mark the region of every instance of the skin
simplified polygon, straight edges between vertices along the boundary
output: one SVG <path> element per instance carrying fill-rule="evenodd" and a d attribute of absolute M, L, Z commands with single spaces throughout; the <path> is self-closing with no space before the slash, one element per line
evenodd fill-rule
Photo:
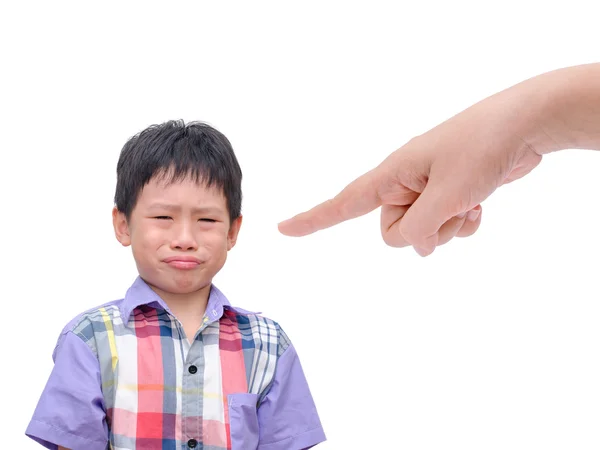
<path fill-rule="evenodd" d="M 465 237 L 474 234 L 480 226 L 482 216 L 481 203 L 499 187 L 527 175 L 541 162 L 543 155 L 567 148 L 600 149 L 600 63 L 558 69 L 525 81 L 481 101 L 424 134 L 413 139 L 393 153 L 378 166 L 352 182 L 336 196 L 279 224 L 280 233 L 290 236 L 304 236 L 365 214 L 381 206 L 381 234 L 386 244 L 395 247 L 412 246 L 422 256 L 430 255 L 437 246 L 445 244 L 455 237 Z"/>

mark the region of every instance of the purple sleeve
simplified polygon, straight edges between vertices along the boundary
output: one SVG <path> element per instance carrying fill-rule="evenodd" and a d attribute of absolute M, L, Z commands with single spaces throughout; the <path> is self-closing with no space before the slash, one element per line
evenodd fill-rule
<path fill-rule="evenodd" d="M 278 360 L 275 374 L 270 389 L 258 407 L 258 416 L 260 435 L 258 450 L 298 450 L 310 448 L 326 440 L 321 423 L 297 354 L 291 343 Z"/>
<path fill-rule="evenodd" d="M 58 445 L 74 450 L 82 449 L 97 450 L 106 450 L 108 441 L 108 430 L 105 419 L 104 403 L 102 394 L 98 360 L 89 347 L 76 335 L 68 331 L 59 340 L 54 359 L 54 367 L 25 434 L 49 449 L 57 449 Z"/>

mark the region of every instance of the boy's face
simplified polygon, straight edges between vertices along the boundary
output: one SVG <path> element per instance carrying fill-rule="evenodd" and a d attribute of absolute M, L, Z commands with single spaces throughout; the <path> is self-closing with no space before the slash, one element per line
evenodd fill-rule
<path fill-rule="evenodd" d="M 116 237 L 123 246 L 131 245 L 133 254 L 140 276 L 151 286 L 161 292 L 172 294 L 190 294 L 209 286 L 214 276 L 224 265 L 228 252 L 235 244 L 241 224 L 241 216 L 230 223 L 226 200 L 221 190 L 215 187 L 207 188 L 204 184 L 188 178 L 168 184 L 155 177 L 142 190 L 128 222 L 123 213 L 113 209 L 113 221 Z"/>

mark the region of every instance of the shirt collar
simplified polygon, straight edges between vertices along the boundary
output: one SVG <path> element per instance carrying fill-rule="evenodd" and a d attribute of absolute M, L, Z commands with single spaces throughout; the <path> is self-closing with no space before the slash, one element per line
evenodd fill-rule
<path fill-rule="evenodd" d="M 121 314 L 125 323 L 129 321 L 131 315 L 134 309 L 140 306 L 145 305 L 158 309 L 162 309 L 172 314 L 168 307 L 162 298 L 154 291 L 150 287 L 139 275 L 132 285 L 127 291 L 123 302 L 121 306 Z M 239 314 L 247 315 L 260 314 L 260 312 L 252 312 L 237 307 L 233 307 L 223 293 L 212 283 L 206 309 L 205 316 L 212 322 L 218 320 L 223 316 L 225 309 L 231 310 Z"/>

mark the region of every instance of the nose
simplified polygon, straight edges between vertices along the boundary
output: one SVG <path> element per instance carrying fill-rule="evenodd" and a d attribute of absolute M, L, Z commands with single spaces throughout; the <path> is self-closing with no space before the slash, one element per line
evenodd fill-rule
<path fill-rule="evenodd" d="M 180 223 L 178 227 L 175 227 L 174 231 L 175 233 L 171 242 L 171 248 L 176 250 L 191 251 L 198 249 L 198 243 L 195 237 L 193 232 L 192 225 L 187 223 Z"/>

